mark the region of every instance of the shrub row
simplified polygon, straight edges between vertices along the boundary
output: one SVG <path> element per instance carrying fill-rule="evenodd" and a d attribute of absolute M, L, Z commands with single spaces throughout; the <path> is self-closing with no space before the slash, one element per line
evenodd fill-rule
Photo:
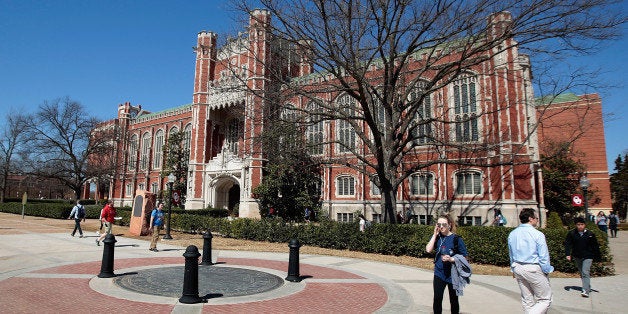
<path fill-rule="evenodd" d="M 187 211 L 177 209 L 172 211 L 172 230 L 197 233 L 208 230 L 226 237 L 259 241 L 286 243 L 291 239 L 298 239 L 301 244 L 333 249 L 358 251 L 397 256 L 404 255 L 418 257 L 432 257 L 424 249 L 433 232 L 433 226 L 410 224 L 397 225 L 383 224 L 374 224 L 363 233 L 359 232 L 358 223 L 342 223 L 326 220 L 316 224 L 299 224 L 287 223 L 279 218 L 265 218 L 260 220 L 243 218 L 231 220 L 212 216 L 221 216 L 211 210 Z M 508 234 L 514 228 L 500 227 L 486 227 L 468 226 L 458 228 L 458 233 L 463 239 L 468 249 L 470 259 L 473 263 L 509 266 L 509 261 L 507 242 Z M 566 260 L 563 243 L 568 231 L 566 228 L 548 228 L 540 230 L 545 234 L 550 253 L 552 265 L 559 271 L 571 273 L 578 272 L 574 264 Z M 591 272 L 596 275 L 613 275 L 612 258 L 608 245 L 608 239 L 593 223 L 587 227 L 596 233 L 602 253 L 602 259 L 593 264 Z M 26 206 L 26 214 L 30 215 L 61 219 L 68 218 L 72 204 L 52 204 L 30 204 Z M 117 208 L 118 216 L 123 217 L 115 223 L 128 226 L 131 215 L 131 207 Z M 0 211 L 20 214 L 23 206 L 19 203 L 0 204 Z M 87 218 L 97 219 L 101 209 L 100 205 L 86 205 Z"/>
<path fill-rule="evenodd" d="M 188 232 L 201 232 L 208 229 L 227 237 L 260 241 L 288 243 L 290 239 L 297 238 L 301 244 L 333 249 L 350 250 L 389 255 L 404 255 L 418 257 L 433 257 L 424 250 L 433 232 L 433 226 L 417 225 L 401 225 L 375 224 L 363 233 L 359 233 L 357 223 L 340 223 L 332 221 L 322 221 L 318 224 L 290 224 L 278 219 L 237 219 L 232 221 L 188 214 L 172 216 L 172 228 Z M 468 226 L 458 228 L 458 233 L 464 240 L 469 252 L 470 260 L 475 263 L 502 266 L 509 266 L 509 257 L 507 238 L 513 228 Z M 574 273 L 578 270 L 573 263 L 566 260 L 563 242 L 568 232 L 567 228 L 553 229 L 540 229 L 545 234 L 551 258 L 551 262 L 557 271 Z M 608 238 L 593 223 L 587 227 L 597 234 L 603 258 L 592 265 L 591 272 L 595 275 L 611 275 L 615 272 L 611 264 L 612 258 L 608 245 Z"/>

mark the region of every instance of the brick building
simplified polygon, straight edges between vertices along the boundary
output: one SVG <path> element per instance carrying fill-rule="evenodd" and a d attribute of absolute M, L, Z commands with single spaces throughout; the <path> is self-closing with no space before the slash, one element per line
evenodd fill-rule
<path fill-rule="evenodd" d="M 194 91 L 191 104 L 153 113 L 127 103 L 118 106 L 118 118 L 107 123 L 116 126 L 122 135 L 115 148 L 119 166 L 112 178 L 108 195 L 118 205 L 130 205 L 138 188 L 158 193 L 166 188 L 163 172 L 163 148 L 169 135 L 176 131 L 185 130 L 185 145 L 190 151 L 188 175 L 186 209 L 198 209 L 207 207 L 230 208 L 237 206 L 241 217 L 259 217 L 259 206 L 251 191 L 262 181 L 265 157 L 256 136 L 264 131 L 265 109 L 271 105 L 265 97 L 273 91 L 272 79 L 264 65 L 272 64 L 301 83 L 304 88 L 315 87 L 321 74 L 313 72 L 313 66 L 303 58 L 281 59 L 283 46 L 267 32 L 272 19 L 265 10 L 252 11 L 248 30 L 226 45 L 247 47 L 239 50 L 216 46 L 216 33 L 201 31 L 197 37 Z M 511 224 L 517 224 L 518 211 L 529 206 L 544 212 L 540 183 L 542 176 L 538 166 L 539 152 L 537 134 L 533 132 L 537 119 L 530 80 L 530 64 L 527 56 L 519 54 L 513 42 L 508 42 L 503 51 L 485 53 L 498 55 L 464 72 L 452 83 L 432 93 L 424 103 L 424 112 L 443 124 L 426 124 L 419 132 L 439 134 L 450 140 L 485 148 L 466 158 L 480 161 L 481 166 L 462 166 L 449 162 L 461 158 L 459 151 L 435 150 L 433 142 L 427 141 L 412 154 L 404 157 L 404 165 L 429 160 L 438 154 L 439 162 L 411 175 L 397 193 L 398 210 L 411 209 L 421 223 L 429 223 L 436 212 L 448 211 L 462 223 L 476 225 L 492 224 L 494 209 L 501 209 Z M 341 164 L 330 164 L 323 167 L 321 178 L 321 208 L 335 220 L 352 221 L 356 212 L 363 212 L 368 219 L 379 220 L 382 216 L 379 191 L 367 176 Z M 328 140 L 316 154 L 327 156 L 343 154 L 342 148 L 332 143 L 339 136 L 355 141 L 347 145 L 360 145 L 341 121 L 326 121 L 305 130 L 308 138 L 323 138 Z M 331 103 L 351 102 L 349 97 L 341 93 L 323 93 L 315 96 Z M 509 13 L 499 13 L 489 18 L 489 23 L 499 26 L 509 21 Z M 288 100 L 290 106 L 305 108 L 309 103 L 303 98 L 294 96 Z M 422 56 L 417 54 L 409 65 L 420 68 Z M 516 165 L 500 162 L 507 158 L 514 160 Z M 381 69 L 373 68 L 373 77 Z"/>
<path fill-rule="evenodd" d="M 595 195 L 599 198 L 599 203 L 589 206 L 590 213 L 596 214 L 601 210 L 607 213 L 612 209 L 609 175 L 607 162 L 602 105 L 599 95 L 593 94 L 577 95 L 568 93 L 557 96 L 549 105 L 540 101 L 537 114 L 540 118 L 538 134 L 541 152 L 548 148 L 544 146 L 550 143 L 565 142 L 573 142 L 571 148 L 573 158 L 582 162 L 586 168 L 586 175 L 590 182 L 589 190 L 595 191 Z M 574 180 L 579 180 L 578 174 L 574 174 Z"/>

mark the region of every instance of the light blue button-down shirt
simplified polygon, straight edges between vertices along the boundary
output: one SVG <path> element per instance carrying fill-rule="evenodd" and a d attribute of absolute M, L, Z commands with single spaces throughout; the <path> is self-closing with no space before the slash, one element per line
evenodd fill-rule
<path fill-rule="evenodd" d="M 552 272 L 554 268 L 550 263 L 550 258 L 546 240 L 544 234 L 537 230 L 531 224 L 522 224 L 509 234 L 508 243 L 511 269 L 515 262 L 526 264 L 539 264 L 543 272 L 547 274 Z"/>

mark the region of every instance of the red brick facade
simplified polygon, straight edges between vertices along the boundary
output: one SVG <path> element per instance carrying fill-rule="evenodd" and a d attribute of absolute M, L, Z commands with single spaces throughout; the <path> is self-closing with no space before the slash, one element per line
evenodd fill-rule
<path fill-rule="evenodd" d="M 600 199 L 599 203 L 589 206 L 590 212 L 594 214 L 601 210 L 608 212 L 612 209 L 609 175 L 607 162 L 602 105 L 599 95 L 595 94 L 589 94 L 578 96 L 571 94 L 559 95 L 548 105 L 539 105 L 537 114 L 540 118 L 539 137 L 539 143 L 558 142 L 573 142 L 572 149 L 574 158 L 581 161 L 586 167 L 586 173 L 591 185 L 589 190 L 594 190 L 596 196 Z M 546 147 L 540 145 L 541 151 Z"/>
<path fill-rule="evenodd" d="M 186 209 L 200 209 L 208 206 L 231 208 L 238 205 L 240 217 L 259 217 L 259 207 L 251 192 L 261 182 L 264 156 L 256 137 L 264 131 L 265 109 L 268 105 L 261 96 L 269 92 L 271 82 L 265 68 L 273 47 L 267 31 L 272 19 L 265 10 L 252 11 L 248 32 L 231 43 L 249 45 L 240 53 L 230 53 L 216 46 L 216 33 L 204 32 L 198 33 L 193 103 L 156 113 L 150 113 L 128 103 L 119 106 L 118 117 L 115 121 L 124 135 L 116 150 L 120 167 L 111 184 L 110 196 L 116 204 L 131 205 L 136 189 L 145 189 L 157 194 L 166 187 L 162 178 L 163 156 L 159 157 L 159 149 L 173 129 L 188 131 L 190 153 Z M 478 159 L 483 166 L 462 168 L 445 162 L 435 164 L 416 175 L 433 180 L 422 190 L 412 185 L 413 175 L 399 190 L 397 198 L 398 209 L 411 209 L 423 224 L 428 222 L 430 217 L 440 211 L 449 211 L 464 223 L 482 225 L 492 224 L 494 210 L 500 208 L 512 225 L 516 225 L 518 212 L 527 206 L 544 211 L 540 183 L 542 176 L 538 167 L 538 141 L 533 130 L 537 120 L 530 80 L 530 65 L 527 56 L 519 54 L 516 48 L 509 48 L 472 69 L 457 82 L 432 93 L 430 97 L 431 110 L 437 119 L 454 120 L 453 100 L 459 87 L 467 90 L 478 113 L 476 129 L 470 131 L 476 142 L 490 148 L 465 158 Z M 352 220 L 354 212 L 363 212 L 368 219 L 378 220 L 381 216 L 380 197 L 367 176 L 340 164 L 330 164 L 322 169 L 322 208 L 332 219 Z M 305 60 L 272 63 L 286 67 L 279 70 L 314 84 L 312 65 Z M 420 149 L 403 161 L 405 165 L 432 160 L 437 154 L 446 160 L 463 158 L 458 151 L 437 152 L 426 148 Z M 321 125 L 322 136 L 327 139 L 336 137 L 341 127 L 338 122 L 331 121 Z M 496 31 L 510 18 L 506 12 L 492 16 Z M 445 124 L 436 131 L 453 138 L 457 132 L 453 123 Z M 342 154 L 334 143 L 323 147 L 323 156 Z M 340 101 L 343 95 L 327 93 L 316 96 L 329 101 Z M 291 105 L 302 107 L 308 105 L 304 99 L 293 97 Z M 421 56 L 416 56 L 410 66 L 421 67 Z M 501 164 L 506 157 L 516 161 L 516 166 Z M 372 75 L 376 77 L 378 69 L 374 69 Z M 237 85 L 246 82 L 247 88 Z"/>

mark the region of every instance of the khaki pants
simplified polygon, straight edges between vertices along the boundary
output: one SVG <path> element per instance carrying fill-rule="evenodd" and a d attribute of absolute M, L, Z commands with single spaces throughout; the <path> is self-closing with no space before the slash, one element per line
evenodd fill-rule
<path fill-rule="evenodd" d="M 152 237 L 150 245 L 150 249 L 155 249 L 156 247 L 156 245 L 159 239 L 159 233 L 162 228 L 161 226 L 153 226 L 152 231 Z"/>
<path fill-rule="evenodd" d="M 539 265 L 535 264 L 524 264 L 514 263 L 513 272 L 521 290 L 521 299 L 523 307 L 525 313 L 534 314 L 547 312 L 552 302 L 552 293 L 548 276 L 544 274 Z"/>

